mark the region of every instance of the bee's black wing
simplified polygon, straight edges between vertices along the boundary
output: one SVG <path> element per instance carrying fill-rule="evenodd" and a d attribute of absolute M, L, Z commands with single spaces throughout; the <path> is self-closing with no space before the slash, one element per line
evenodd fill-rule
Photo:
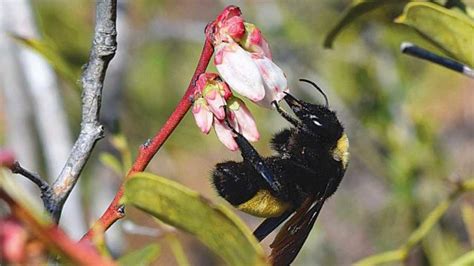
<path fill-rule="evenodd" d="M 255 230 L 253 234 L 259 240 L 257 241 L 261 241 L 266 237 L 282 223 L 293 213 L 293 210 L 283 213 L 281 216 L 269 218 L 265 219 Z"/>
<path fill-rule="evenodd" d="M 293 161 L 289 159 L 283 159 L 275 157 L 272 157 L 267 160 L 268 165 L 272 166 L 274 172 L 278 173 L 279 176 L 290 176 L 293 181 L 300 180 L 297 182 L 301 185 L 305 185 L 299 177 L 304 176 L 312 176 L 316 174 L 315 171 L 305 166 Z M 277 217 L 268 218 L 261 223 L 254 232 L 254 235 L 260 242 L 281 224 L 291 216 L 296 210 L 295 208 L 291 208 L 285 212 L 281 215 Z M 280 135 L 290 133 L 288 129 L 288 132 L 283 131 Z M 288 187 L 287 183 L 284 187 Z"/>
<path fill-rule="evenodd" d="M 312 229 L 317 218 L 325 201 L 329 195 L 328 188 L 332 186 L 332 179 L 327 185 L 324 194 L 320 197 L 314 196 L 308 197 L 303 204 L 288 221 L 279 232 L 270 246 L 272 250 L 270 257 L 271 265 L 288 265 L 293 262 L 293 261 L 301 249 L 309 234 Z"/>

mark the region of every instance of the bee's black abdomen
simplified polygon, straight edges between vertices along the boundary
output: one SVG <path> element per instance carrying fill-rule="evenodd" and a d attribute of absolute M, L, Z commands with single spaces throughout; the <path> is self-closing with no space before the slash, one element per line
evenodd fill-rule
<path fill-rule="evenodd" d="M 216 189 L 220 196 L 224 198 L 233 205 L 236 206 L 245 202 L 252 198 L 260 188 L 255 176 L 256 173 L 252 166 L 244 162 L 237 163 L 232 161 L 217 164 L 213 172 L 212 180 Z"/>

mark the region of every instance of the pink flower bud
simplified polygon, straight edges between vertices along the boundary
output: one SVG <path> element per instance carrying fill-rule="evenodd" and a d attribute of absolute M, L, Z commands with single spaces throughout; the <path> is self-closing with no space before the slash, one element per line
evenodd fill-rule
<path fill-rule="evenodd" d="M 236 97 L 233 97 L 228 100 L 228 109 L 230 114 L 230 118 L 236 122 L 237 124 L 236 130 L 242 134 L 246 139 L 253 142 L 258 140 L 260 136 L 254 119 L 252 115 L 247 107 L 244 102 Z"/>
<path fill-rule="evenodd" d="M 235 16 L 225 21 L 224 22 L 219 30 L 218 34 L 217 43 L 224 41 L 229 42 L 235 41 L 236 42 L 238 41 L 244 36 L 245 32 L 244 21 L 242 17 L 238 16 Z"/>
<path fill-rule="evenodd" d="M 233 95 L 227 84 L 228 83 L 222 82 L 220 83 L 221 87 L 221 94 L 224 98 L 226 100 L 228 99 Z"/>
<path fill-rule="evenodd" d="M 201 95 L 204 90 L 206 86 L 210 80 L 214 80 L 218 78 L 220 76 L 216 73 L 207 72 L 200 75 L 199 76 L 196 82 L 196 84 L 195 86 L 197 91 L 198 91 Z"/>
<path fill-rule="evenodd" d="M 227 6 L 218 16 L 214 22 L 217 25 L 215 26 L 221 27 L 224 22 L 229 19 L 233 17 L 238 16 L 238 17 L 242 15 L 240 8 L 236 6 L 230 5 L 231 6 Z"/>
<path fill-rule="evenodd" d="M 192 108 L 192 112 L 194 116 L 196 123 L 203 133 L 208 134 L 212 126 L 213 120 L 213 115 L 210 111 L 204 98 L 197 98 L 194 102 Z"/>
<path fill-rule="evenodd" d="M 260 30 L 253 24 L 245 22 L 244 24 L 245 28 L 245 35 L 241 39 L 239 43 L 247 51 L 268 57 L 270 59 L 272 59 L 272 54 L 268 42 L 264 38 Z"/>
<path fill-rule="evenodd" d="M 282 70 L 270 59 L 264 56 L 260 56 L 256 54 L 252 54 L 252 58 L 258 67 L 259 71 L 264 82 L 265 88 L 265 97 L 260 101 L 255 102 L 263 107 L 272 108 L 271 102 L 276 101 L 280 101 L 285 96 L 285 92 L 289 91 L 286 77 Z"/>
<path fill-rule="evenodd" d="M 223 96 L 220 94 L 220 90 L 218 85 L 216 84 L 208 84 L 204 90 L 203 95 L 208 105 L 209 109 L 214 115 L 217 118 L 221 120 L 225 118 L 225 114 L 224 107 L 226 103 Z"/>
<path fill-rule="evenodd" d="M 244 21 L 241 16 L 241 12 L 239 8 L 234 6 L 229 6 L 221 13 L 211 25 L 214 28 L 213 40 L 214 45 L 218 45 L 222 42 L 231 42 L 238 41 L 242 38 L 245 33 Z"/>
<path fill-rule="evenodd" d="M 265 90 L 262 79 L 260 75 L 259 70 L 248 52 L 244 50 L 236 43 L 222 43 L 215 47 L 216 52 L 214 61 L 217 69 L 224 80 L 233 90 L 255 102 L 262 100 L 265 95 Z"/>
<path fill-rule="evenodd" d="M 217 136 L 220 141 L 229 149 L 232 151 L 234 151 L 238 150 L 238 146 L 235 140 L 234 139 L 232 130 L 225 124 L 225 121 L 216 119 L 214 124 L 214 128 Z"/>

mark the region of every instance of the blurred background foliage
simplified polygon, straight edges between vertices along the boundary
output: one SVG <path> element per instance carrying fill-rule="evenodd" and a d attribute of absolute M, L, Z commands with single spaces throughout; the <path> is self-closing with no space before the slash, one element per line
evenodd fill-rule
<path fill-rule="evenodd" d="M 431 49 L 437 49 L 409 27 L 392 22 L 402 12 L 405 1 L 386 5 L 363 15 L 352 22 L 336 39 L 332 49 L 323 49 L 324 38 L 351 2 L 346 0 L 290 1 L 135 0 L 126 2 L 124 6 L 130 29 L 127 37 L 130 43 L 125 75 L 121 77 L 123 88 L 117 122 L 107 123 L 109 137 L 116 124 L 127 138 L 134 158 L 137 148 L 160 128 L 184 92 L 197 62 L 204 38 L 203 30 L 206 23 L 211 20 L 229 3 L 240 6 L 246 19 L 258 25 L 271 45 L 275 61 L 286 72 L 293 93 L 311 102 L 322 102 L 313 89 L 296 82 L 300 78 L 312 79 L 326 91 L 331 105 L 345 125 L 351 144 L 351 164 L 337 194 L 329 200 L 295 264 L 304 265 L 347 265 L 372 254 L 394 249 L 403 244 L 428 213 L 451 192 L 453 180 L 472 178 L 474 167 L 474 82 L 466 77 L 438 66 L 403 55 L 399 51 L 400 43 L 407 40 Z M 226 150 L 212 132 L 207 136 L 200 133 L 191 115 L 187 115 L 147 169 L 151 172 L 175 180 L 220 203 L 209 181 L 211 170 L 218 161 L 240 159 L 240 155 Z M 32 0 L 33 7 L 43 41 L 58 53 L 70 70 L 79 78 L 82 65 L 87 61 L 94 24 L 94 1 Z M 462 214 L 462 207 L 473 206 L 474 196 L 466 194 L 454 203 L 447 213 L 406 260 L 409 265 L 445 265 L 473 248 L 474 241 Z M 261 140 L 254 145 L 264 155 L 271 154 L 268 143 L 272 135 L 288 125 L 276 112 L 259 108 L 249 103 L 261 131 Z M 80 125 L 80 93 L 77 84 L 63 76 L 62 93 L 71 128 L 77 133 Z M 172 231 L 181 241 L 185 254 L 192 265 L 207 265 L 218 262 L 209 251 L 190 236 Z M 85 206 L 95 205 L 93 168 L 100 152 L 96 150 L 81 181 Z M 175 259 L 172 241 L 165 237 L 160 237 L 161 246 L 158 262 L 181 265 L 186 259 Z M 126 250 L 133 250 L 148 243 L 156 242 L 156 236 L 135 234 L 125 233 Z M 130 208 L 128 219 L 141 226 L 156 227 L 156 223 L 145 215 Z M 240 216 L 253 228 L 261 221 L 239 212 Z M 88 212 L 89 221 L 97 218 Z M 108 151 L 118 155 L 110 146 Z M 107 75 L 106 79 L 119 78 Z M 464 1 L 471 6 L 473 1 Z"/>

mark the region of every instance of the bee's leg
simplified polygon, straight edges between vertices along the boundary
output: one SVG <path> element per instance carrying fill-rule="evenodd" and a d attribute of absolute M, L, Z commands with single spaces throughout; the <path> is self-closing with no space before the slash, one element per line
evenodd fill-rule
<path fill-rule="evenodd" d="M 273 101 L 272 104 L 276 109 L 279 114 L 285 119 L 289 122 L 296 127 L 298 127 L 300 123 L 297 119 L 293 118 L 292 116 L 282 109 L 281 108 L 276 101 Z"/>
<path fill-rule="evenodd" d="M 256 237 L 258 241 L 261 241 L 273 231 L 290 216 L 293 212 L 293 210 L 283 213 L 281 216 L 269 218 L 266 219 L 257 227 L 253 233 L 255 237 Z"/>
<path fill-rule="evenodd" d="M 265 181 L 270 187 L 273 191 L 279 194 L 281 190 L 281 184 L 275 180 L 271 171 L 265 163 L 263 159 L 243 135 L 238 132 L 231 126 L 229 122 L 225 119 L 226 125 L 232 130 L 235 135 L 234 138 L 240 149 L 242 156 L 245 161 L 249 162 Z"/>

